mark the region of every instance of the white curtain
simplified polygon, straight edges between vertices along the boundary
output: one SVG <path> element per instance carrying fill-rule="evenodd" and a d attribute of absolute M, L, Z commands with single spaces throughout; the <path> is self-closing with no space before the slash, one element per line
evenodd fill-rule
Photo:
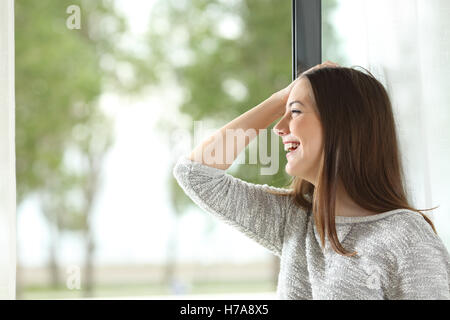
<path fill-rule="evenodd" d="M 335 25 L 341 37 L 341 43 L 350 65 L 360 65 L 368 69 L 385 84 L 391 96 L 398 126 L 404 164 L 413 204 L 420 209 L 441 205 L 430 215 L 440 236 L 450 251 L 450 125 L 450 18 L 450 0 L 340 0 L 338 10 L 335 16 Z"/>
<path fill-rule="evenodd" d="M 15 160 L 14 135 L 15 131 L 14 112 L 15 108 L 14 99 L 14 0 L 0 0 L 0 299 L 15 299 L 16 250 L 16 242 L 15 193 Z"/>

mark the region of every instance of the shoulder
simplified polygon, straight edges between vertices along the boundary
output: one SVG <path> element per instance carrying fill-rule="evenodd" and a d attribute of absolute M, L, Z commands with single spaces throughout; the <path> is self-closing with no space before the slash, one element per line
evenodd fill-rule
<path fill-rule="evenodd" d="M 443 242 L 421 214 L 410 210 L 402 210 L 402 211 L 371 222 L 358 224 L 358 239 L 363 259 L 369 259 L 372 265 L 377 266 L 382 278 L 387 297 L 391 299 L 438 298 L 448 298 L 449 292 L 450 256 Z"/>
<path fill-rule="evenodd" d="M 405 209 L 404 213 L 393 215 L 386 220 L 385 227 L 386 231 L 391 232 L 393 236 L 389 237 L 393 240 L 400 244 L 400 243 L 407 247 L 426 242 L 438 242 L 442 241 L 434 231 L 431 225 L 425 220 L 424 216 L 419 213 Z"/>
<path fill-rule="evenodd" d="M 421 214 L 406 209 L 405 212 L 400 214 L 395 214 L 379 221 L 378 229 L 380 242 L 383 243 L 383 248 L 390 256 L 397 267 L 401 267 L 401 265 L 407 265 L 419 263 L 424 263 L 418 261 L 434 261 L 436 266 L 439 265 L 443 266 L 443 270 L 448 268 L 449 256 L 448 252 L 440 237 L 436 234 L 431 226 Z"/>
<path fill-rule="evenodd" d="M 350 233 L 356 245 L 361 251 L 382 257 L 386 261 L 394 265 L 398 259 L 409 254 L 412 249 L 418 250 L 425 245 L 432 246 L 445 253 L 446 249 L 442 241 L 422 215 L 416 212 L 404 209 L 394 214 L 386 215 L 379 219 L 368 222 L 358 223 L 354 224 Z"/>
<path fill-rule="evenodd" d="M 396 240 L 391 242 L 389 246 L 389 250 L 394 258 L 394 263 L 390 279 L 389 294 L 392 298 L 405 299 L 449 299 L 450 256 L 446 247 L 442 241 L 423 217 L 419 214 L 413 215 L 413 214 L 405 219 L 394 219 L 397 229 L 395 231 L 397 235 Z"/>
<path fill-rule="evenodd" d="M 420 213 L 405 209 L 400 212 L 385 217 L 367 224 L 367 225 L 362 228 L 367 230 L 368 236 L 379 238 L 382 243 L 400 248 L 405 249 L 413 245 L 428 242 L 441 241 L 430 225 Z"/>
<path fill-rule="evenodd" d="M 448 258 L 448 252 L 443 242 L 439 236 L 421 214 L 410 210 L 409 213 L 392 217 L 390 223 L 392 225 L 389 229 L 393 234 L 391 237 L 391 250 L 395 250 L 398 257 L 407 256 L 414 256 L 419 254 L 423 256 L 438 255 L 442 258 Z"/>

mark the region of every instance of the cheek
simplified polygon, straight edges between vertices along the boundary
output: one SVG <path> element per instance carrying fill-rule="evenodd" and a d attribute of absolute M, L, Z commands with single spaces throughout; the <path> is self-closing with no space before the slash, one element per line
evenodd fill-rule
<path fill-rule="evenodd" d="M 292 121 L 290 128 L 291 133 L 295 136 L 300 139 L 304 136 L 307 131 L 309 131 L 308 126 L 309 126 L 308 123 L 304 117 L 298 116 L 300 117 L 298 117 Z"/>
<path fill-rule="evenodd" d="M 291 129 L 292 134 L 301 140 L 305 145 L 308 144 L 320 145 L 322 140 L 322 134 L 320 124 L 316 121 L 303 117 L 304 118 L 299 118 L 293 121 Z"/>
<path fill-rule="evenodd" d="M 322 149 L 322 132 L 320 122 L 305 118 L 299 118 L 294 122 L 291 130 L 292 134 L 300 140 L 303 145 L 303 152 L 308 155 L 312 157 L 318 156 Z"/>
<path fill-rule="evenodd" d="M 311 154 L 313 156 L 317 158 L 320 154 L 322 149 L 322 140 L 320 134 L 319 134 L 312 137 L 311 142 L 311 143 L 309 146 L 309 151 Z"/>

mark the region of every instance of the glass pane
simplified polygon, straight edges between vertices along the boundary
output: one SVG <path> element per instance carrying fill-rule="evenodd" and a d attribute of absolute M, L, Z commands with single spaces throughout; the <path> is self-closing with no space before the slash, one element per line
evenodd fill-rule
<path fill-rule="evenodd" d="M 38 1 L 16 0 L 15 5 L 16 27 L 17 161 L 18 205 L 18 256 L 17 289 L 18 299 L 169 295 L 175 294 L 228 293 L 272 294 L 276 287 L 278 260 L 265 249 L 195 206 L 184 194 L 172 176 L 173 161 L 191 148 L 194 121 L 201 121 L 209 129 L 221 126 L 289 84 L 291 77 L 291 1 L 277 2 L 275 11 L 273 1 L 236 0 L 230 1 Z M 276 178 L 257 177 L 258 167 L 254 165 L 238 165 L 232 173 L 250 182 L 283 184 L 286 177 L 282 169 Z"/>

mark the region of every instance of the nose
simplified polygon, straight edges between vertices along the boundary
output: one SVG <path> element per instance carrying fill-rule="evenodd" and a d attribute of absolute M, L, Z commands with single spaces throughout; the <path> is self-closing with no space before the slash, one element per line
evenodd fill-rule
<path fill-rule="evenodd" d="M 289 128 L 287 124 L 287 121 L 285 121 L 285 118 L 283 118 L 274 126 L 273 130 L 277 135 L 282 136 L 283 136 L 289 133 Z"/>

